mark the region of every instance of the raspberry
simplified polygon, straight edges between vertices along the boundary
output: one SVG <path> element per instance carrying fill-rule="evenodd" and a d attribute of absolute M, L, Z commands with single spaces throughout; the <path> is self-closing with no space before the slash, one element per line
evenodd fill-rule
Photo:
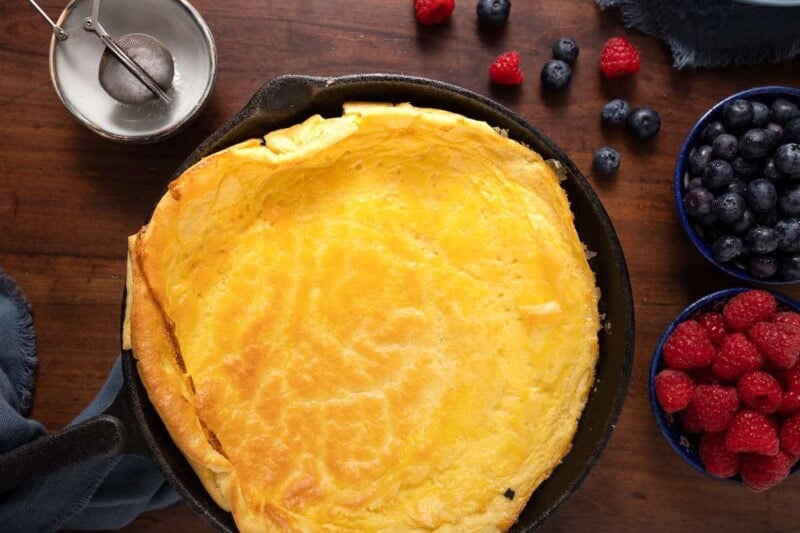
<path fill-rule="evenodd" d="M 780 372 L 779 377 L 782 384 L 785 390 L 790 390 L 795 388 L 800 389 L 800 369 L 795 368 L 795 369 L 784 370 Z"/>
<path fill-rule="evenodd" d="M 416 18 L 418 22 L 424 25 L 434 25 L 442 23 L 449 19 L 455 7 L 455 0 L 414 0 L 414 9 Z"/>
<path fill-rule="evenodd" d="M 736 414 L 727 431 L 725 445 L 730 452 L 748 452 L 766 455 L 775 455 L 779 449 L 779 441 L 776 424 L 764 415 L 754 411 L 744 409 Z"/>
<path fill-rule="evenodd" d="M 519 65 L 520 57 L 518 51 L 508 51 L 498 56 L 489 68 L 489 74 L 492 81 L 497 84 L 504 85 L 518 85 L 525 81 Z"/>
<path fill-rule="evenodd" d="M 791 415 L 800 412 L 800 388 L 792 388 L 784 392 L 782 401 L 777 411 L 780 415 Z"/>
<path fill-rule="evenodd" d="M 701 385 L 696 387 L 688 410 L 696 415 L 700 426 L 705 432 L 717 432 L 725 430 L 729 425 L 734 417 L 739 406 L 739 400 L 735 388 L 716 385 Z"/>
<path fill-rule="evenodd" d="M 603 75 L 607 78 L 618 78 L 633 74 L 639 71 L 641 62 L 639 53 L 628 40 L 622 37 L 613 37 L 606 42 L 601 53 L 600 62 L 600 69 Z"/>
<path fill-rule="evenodd" d="M 746 454 L 742 456 L 740 464 L 740 474 L 745 484 L 752 489 L 756 491 L 765 491 L 775 486 L 788 476 L 790 470 L 791 460 L 785 453 L 779 453 L 773 456 L 769 456 L 754 454 Z"/>
<path fill-rule="evenodd" d="M 699 447 L 699 456 L 707 472 L 714 476 L 722 478 L 734 477 L 739 472 L 739 455 L 728 451 L 725 447 L 725 434 L 721 432 L 719 433 L 706 433 L 701 436 Z"/>
<path fill-rule="evenodd" d="M 734 333 L 725 338 L 718 353 L 713 362 L 712 367 L 714 374 L 724 381 L 734 381 L 746 372 L 762 368 L 764 362 L 762 357 L 753 343 L 743 333 Z"/>
<path fill-rule="evenodd" d="M 694 384 L 691 378 L 683 372 L 672 370 L 663 370 L 655 377 L 655 388 L 656 396 L 662 408 L 668 413 L 673 413 L 685 409 L 691 401 L 694 390 Z"/>
<path fill-rule="evenodd" d="M 686 433 L 695 434 L 699 434 L 703 432 L 697 413 L 690 409 L 687 409 L 682 415 L 681 419 L 681 424 L 683 429 Z"/>
<path fill-rule="evenodd" d="M 715 355 L 715 351 L 703 327 L 697 321 L 689 320 L 679 324 L 664 344 L 663 355 L 665 365 L 671 369 L 682 370 L 705 367 L 710 365 Z"/>
<path fill-rule="evenodd" d="M 800 456 L 800 414 L 795 414 L 795 415 L 785 420 L 782 425 L 780 431 L 780 449 L 793 458 Z"/>
<path fill-rule="evenodd" d="M 776 368 L 788 369 L 796 365 L 800 351 L 800 332 L 790 325 L 778 323 L 759 322 L 752 327 L 748 334 L 764 357 L 768 361 Z"/>
<path fill-rule="evenodd" d="M 775 315 L 774 322 L 792 325 L 800 329 L 800 314 L 793 312 L 785 312 L 780 312 Z"/>
<path fill-rule="evenodd" d="M 709 339 L 714 345 L 719 346 L 723 341 L 727 335 L 727 331 L 725 325 L 723 315 L 720 313 L 706 313 L 698 317 L 697 321 L 703 326 L 707 333 Z"/>
<path fill-rule="evenodd" d="M 778 380 L 769 373 L 761 371 L 752 371 L 743 375 L 739 381 L 737 387 L 738 394 L 743 404 L 752 409 L 763 414 L 769 414 L 777 410 L 781 403 L 783 394 Z"/>
<path fill-rule="evenodd" d="M 773 296 L 768 292 L 761 290 L 751 290 L 736 295 L 728 301 L 723 310 L 723 314 L 726 324 L 731 330 L 738 331 L 747 331 L 758 322 L 771 320 L 775 312 L 777 304 Z"/>

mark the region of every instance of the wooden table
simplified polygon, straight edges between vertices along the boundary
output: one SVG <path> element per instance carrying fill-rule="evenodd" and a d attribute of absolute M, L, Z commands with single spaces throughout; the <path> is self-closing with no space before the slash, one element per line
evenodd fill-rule
<path fill-rule="evenodd" d="M 544 531 L 678 531 L 796 531 L 800 524 L 800 475 L 764 495 L 702 477 L 686 465 L 670 449 L 657 430 L 647 402 L 647 370 L 652 350 L 663 328 L 684 305 L 710 291 L 736 284 L 713 268 L 693 249 L 679 227 L 671 192 L 671 173 L 678 149 L 690 126 L 705 109 L 726 95 L 751 86 L 774 84 L 800 85 L 800 59 L 773 66 L 697 72 L 673 70 L 667 48 L 659 41 L 623 28 L 616 13 L 602 13 L 589 1 L 515 0 L 512 18 L 504 36 L 492 38 L 477 32 L 473 1 L 461 0 L 452 21 L 444 27 L 426 30 L 415 25 L 410 0 L 256 2 L 195 0 L 216 38 L 219 55 L 218 82 L 208 106 L 194 123 L 174 139 L 151 146 L 122 146 L 104 140 L 82 127 L 62 106 L 51 87 L 47 62 L 49 30 L 25 2 L 0 2 L 0 266 L 19 280 L 34 308 L 40 361 L 33 415 L 53 431 L 69 422 L 96 394 L 117 355 L 119 307 L 125 272 L 125 237 L 139 228 L 175 168 L 201 140 L 241 107 L 264 81 L 283 73 L 334 75 L 363 72 L 399 72 L 445 80 L 496 98 L 539 126 L 588 173 L 595 148 L 607 144 L 617 148 L 624 159 L 618 177 L 590 177 L 615 224 L 627 256 L 635 296 L 637 336 L 636 360 L 626 405 L 609 446 L 598 466 L 570 501 L 544 526 Z M 601 131 L 598 112 L 604 101 L 623 96 L 636 105 L 652 105 L 660 111 L 664 126 L 654 142 L 641 144 L 618 132 Z M 571 87 L 564 95 L 541 94 L 538 77 L 554 40 L 563 34 L 577 38 L 582 48 Z M 601 81 L 596 64 L 605 39 L 626 34 L 644 56 L 640 74 L 614 83 Z M 490 86 L 486 71 L 494 56 L 507 49 L 520 50 L 527 81 L 518 91 L 496 91 Z M 184 505 L 140 517 L 127 531 L 198 531 L 204 528 Z M 44 1 L 49 13 L 56 14 L 64 2 Z"/>

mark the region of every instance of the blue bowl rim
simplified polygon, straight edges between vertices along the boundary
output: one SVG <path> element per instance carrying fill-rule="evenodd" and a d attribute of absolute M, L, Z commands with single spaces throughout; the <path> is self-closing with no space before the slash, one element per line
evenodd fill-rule
<path fill-rule="evenodd" d="M 652 356 L 649 375 L 649 389 L 650 405 L 657 425 L 662 435 L 676 454 L 692 467 L 706 476 L 729 483 L 742 484 L 741 480 L 738 476 L 733 478 L 719 478 L 708 473 L 702 465 L 698 455 L 690 452 L 677 441 L 672 432 L 666 419 L 666 414 L 658 403 L 655 392 L 655 377 L 662 368 L 661 363 L 663 345 L 679 323 L 689 319 L 697 313 L 720 301 L 726 300 L 736 295 L 754 289 L 743 287 L 737 287 L 718 291 L 702 297 L 688 306 L 669 324 L 660 338 Z M 800 313 L 800 302 L 783 294 L 774 291 L 768 290 L 775 297 L 779 304 L 782 304 Z M 791 469 L 791 476 L 800 470 L 800 461 Z"/>
<path fill-rule="evenodd" d="M 753 277 L 748 274 L 743 269 L 729 267 L 715 260 L 711 252 L 711 245 L 705 243 L 696 230 L 685 211 L 683 204 L 683 198 L 685 191 L 684 177 L 686 173 L 686 162 L 691 149 L 696 145 L 703 128 L 718 114 L 724 105 L 730 101 L 740 98 L 750 98 L 767 96 L 778 97 L 788 97 L 800 103 L 800 89 L 791 87 L 774 85 L 750 88 L 731 95 L 718 102 L 700 117 L 690 130 L 679 151 L 674 172 L 674 198 L 682 227 L 692 243 L 705 258 L 721 271 L 739 280 L 751 283 L 776 286 L 798 284 L 800 280 L 765 280 Z"/>

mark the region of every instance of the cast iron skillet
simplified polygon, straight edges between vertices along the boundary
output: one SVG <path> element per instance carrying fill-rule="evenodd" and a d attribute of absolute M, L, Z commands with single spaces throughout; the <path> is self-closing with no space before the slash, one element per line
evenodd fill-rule
<path fill-rule="evenodd" d="M 612 225 L 602 205 L 586 180 L 567 156 L 536 128 L 508 109 L 484 97 L 461 88 L 436 81 L 397 75 L 370 74 L 331 78 L 284 76 L 274 79 L 263 86 L 245 107 L 202 143 L 176 171 L 175 177 L 205 156 L 246 139 L 261 136 L 269 131 L 297 123 L 316 113 L 326 116 L 340 116 L 343 103 L 349 101 L 410 102 L 415 105 L 451 110 L 507 130 L 510 137 L 526 144 L 547 158 L 558 159 L 565 166 L 567 178 L 563 184 L 573 209 L 580 238 L 597 256 L 590 261 L 602 294 L 600 311 L 605 314 L 607 327 L 600 330 L 600 356 L 596 369 L 596 384 L 591 392 L 570 452 L 549 478 L 534 493 L 512 531 L 531 531 L 545 521 L 575 490 L 597 461 L 609 438 L 623 403 L 631 372 L 634 342 L 634 321 L 631 291 L 624 256 Z M 210 525 L 222 531 L 237 531 L 231 515 L 215 504 L 173 442 L 146 395 L 131 351 L 122 350 L 124 384 L 113 404 L 104 414 L 0 456 L 0 493 L 33 478 L 94 457 L 130 453 L 152 458 L 194 511 Z"/>

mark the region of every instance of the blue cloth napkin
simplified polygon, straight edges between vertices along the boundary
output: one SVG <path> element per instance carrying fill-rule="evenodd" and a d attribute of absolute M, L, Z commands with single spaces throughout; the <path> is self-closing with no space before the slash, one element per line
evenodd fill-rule
<path fill-rule="evenodd" d="M 601 8 L 618 7 L 625 24 L 662 39 L 670 45 L 676 68 L 719 67 L 734 64 L 751 64 L 780 62 L 800 54 L 800 7 L 778 7 L 749 5 L 731 0 L 595 0 Z"/>
<path fill-rule="evenodd" d="M 74 529 L 119 529 L 142 513 L 176 503 L 180 498 L 151 461 L 140 456 L 125 455 L 109 458 L 101 458 L 62 469 L 46 477 L 31 481 L 0 496 L 0 533 L 49 532 L 63 528 Z M 42 424 L 25 417 L 29 410 L 36 361 L 33 325 L 28 304 L 14 282 L 0 268 L 0 454 L 47 434 Z M 112 403 L 123 383 L 121 360 L 117 359 L 104 386 L 96 398 L 71 424 L 77 423 L 101 413 Z"/>

